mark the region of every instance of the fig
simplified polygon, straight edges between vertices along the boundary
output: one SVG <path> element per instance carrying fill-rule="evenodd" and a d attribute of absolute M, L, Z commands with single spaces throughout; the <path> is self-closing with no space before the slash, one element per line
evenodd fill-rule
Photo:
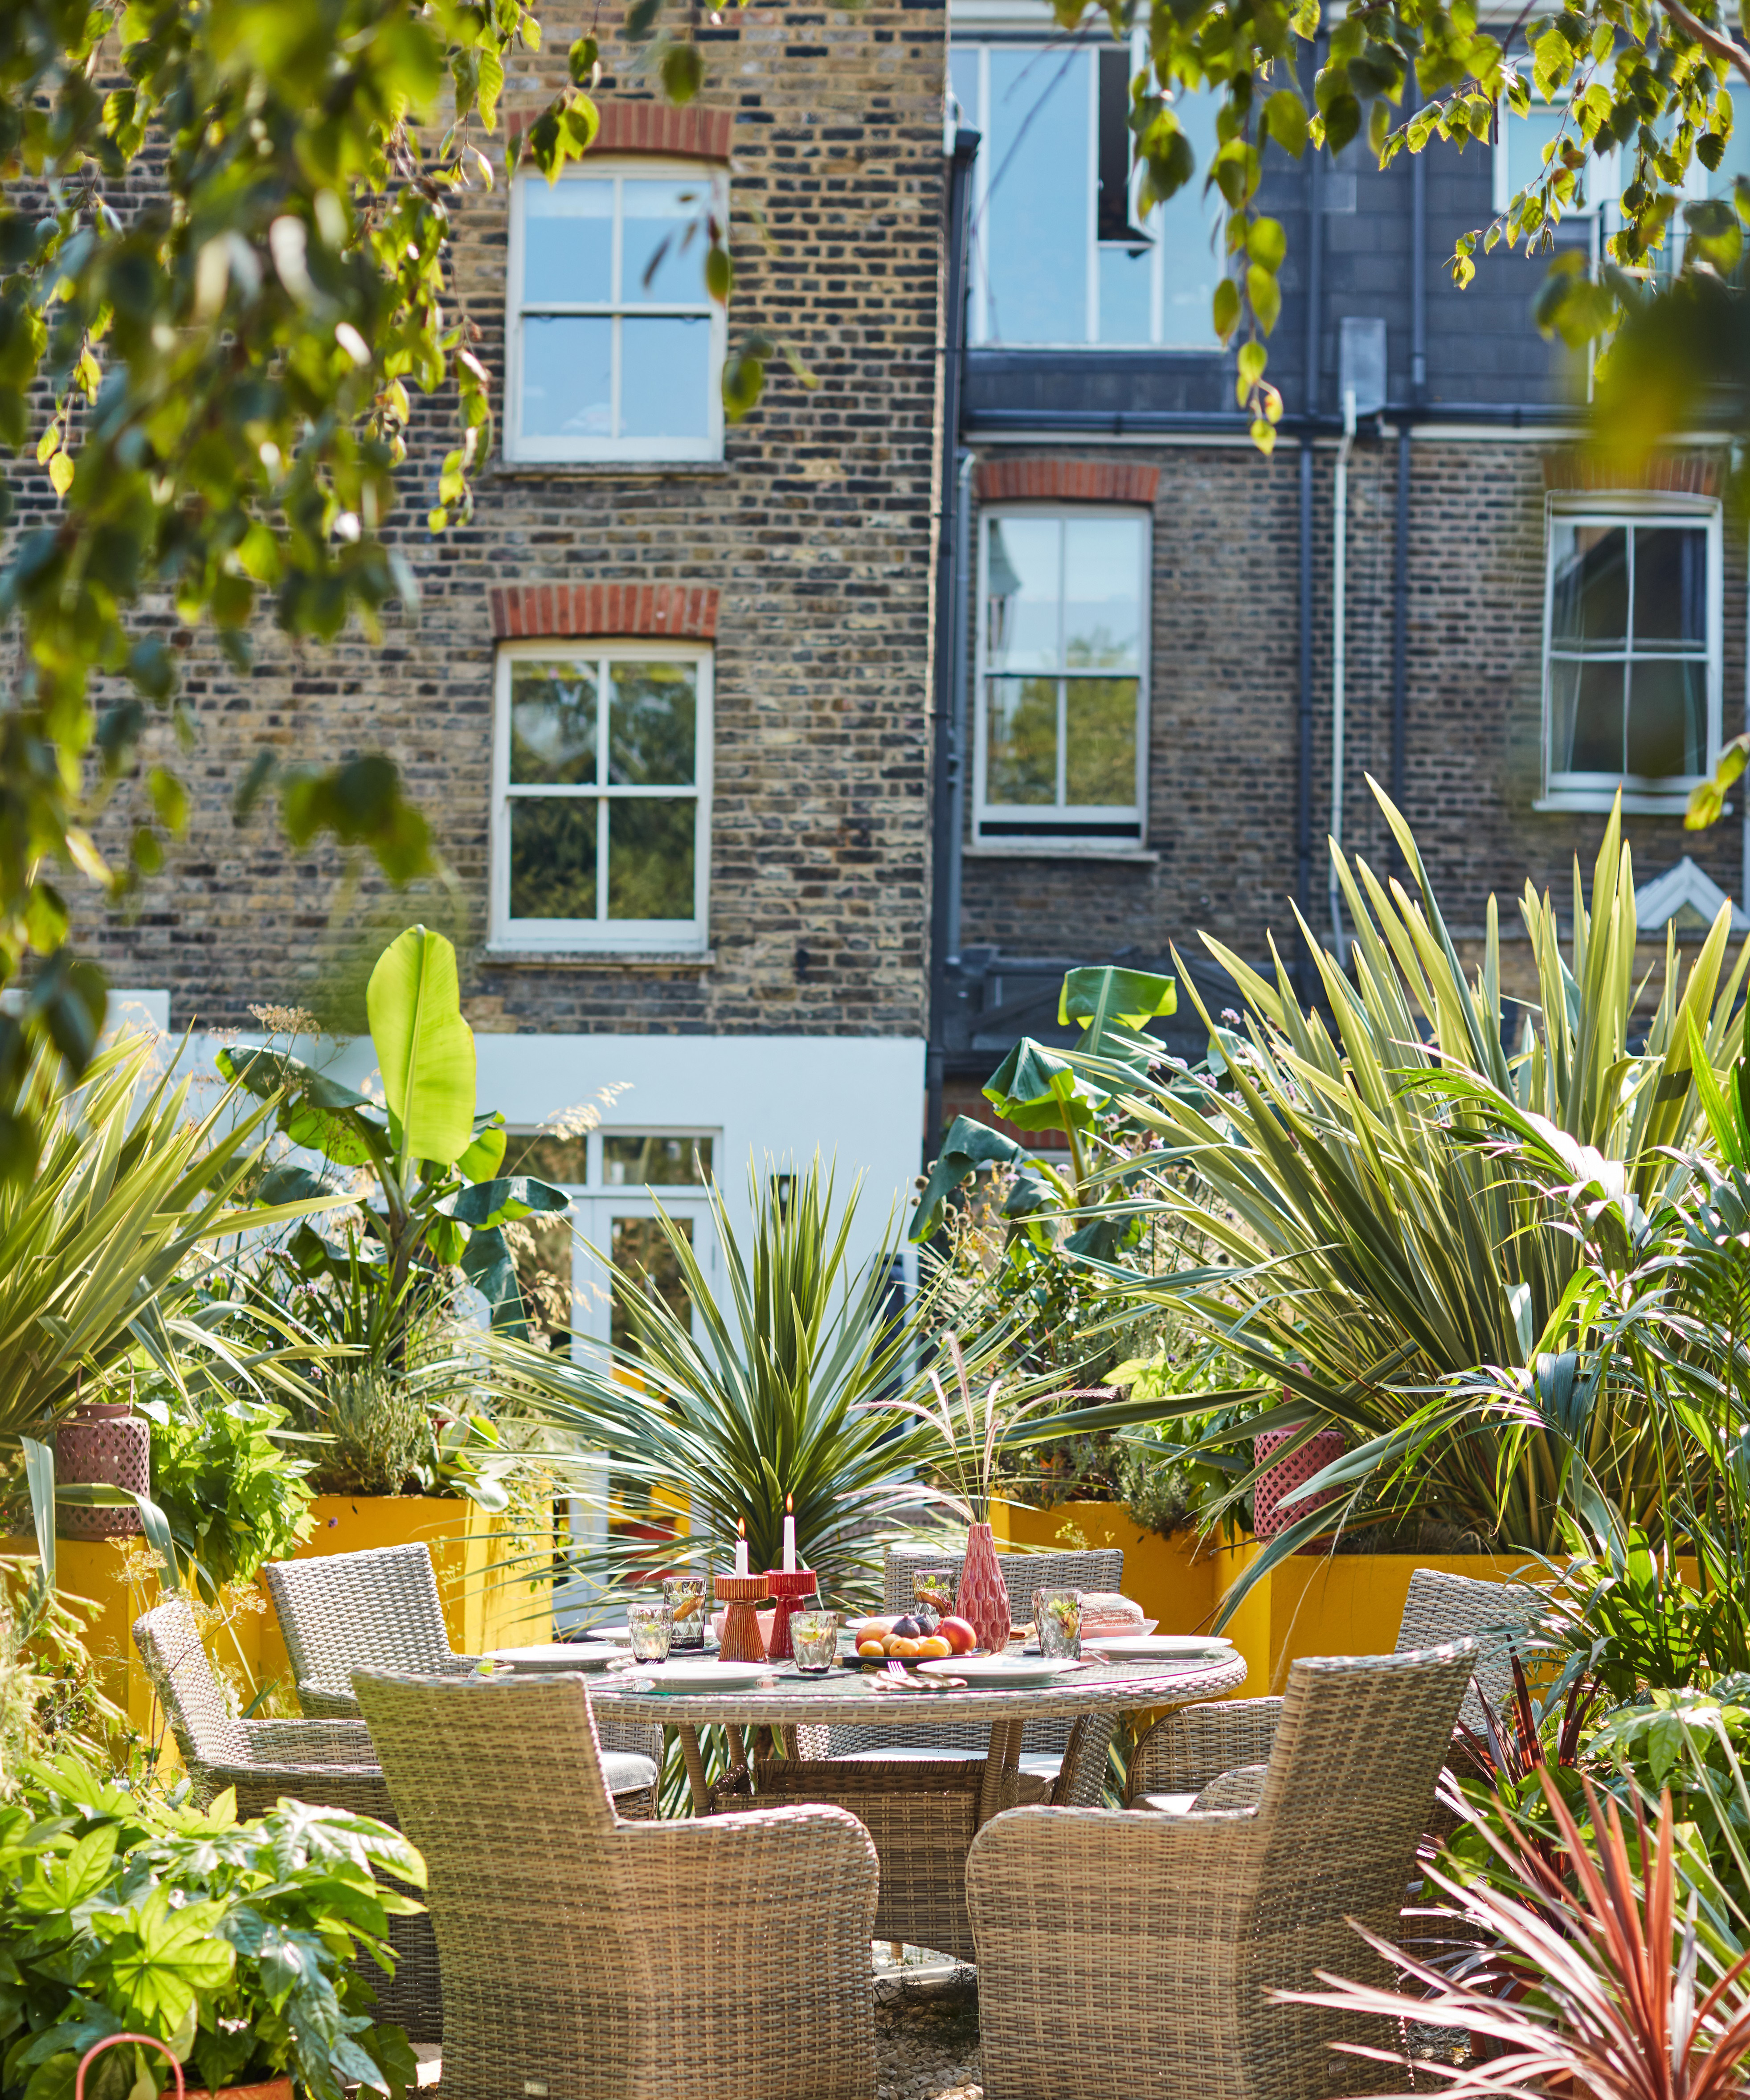
<path fill-rule="evenodd" d="M 921 1634 L 926 1636 L 934 1635 L 938 1631 L 939 1621 L 938 1615 L 926 1606 L 919 1609 L 915 1615 Z"/>
<path fill-rule="evenodd" d="M 922 1630 L 917 1618 L 908 1613 L 896 1621 L 891 1629 L 892 1635 L 913 1640 L 920 1637 Z"/>

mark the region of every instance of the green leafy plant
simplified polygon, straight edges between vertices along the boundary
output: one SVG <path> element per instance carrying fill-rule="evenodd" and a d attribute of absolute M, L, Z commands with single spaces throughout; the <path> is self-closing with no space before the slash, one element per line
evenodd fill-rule
<path fill-rule="evenodd" d="M 307 1511 L 311 1462 L 285 1439 L 289 1410 L 276 1403 L 239 1397 L 186 1404 L 174 1396 L 148 1396 L 137 1408 L 151 1423 L 152 1498 L 164 1511 L 184 1572 L 210 1595 L 229 1584 L 251 1581 L 263 1562 L 289 1558 L 312 1527 Z"/>
<path fill-rule="evenodd" d="M 40 1055 L 32 1069 L 28 1099 L 46 1140 L 36 1176 L 27 1183 L 0 1180 L 0 1441 L 34 1436 L 130 1365 L 139 1350 L 170 1374 L 180 1346 L 172 1313 L 191 1291 L 203 1249 L 244 1228 L 270 1228 L 303 1216 L 313 1206 L 259 1182 L 272 1105 L 239 1115 L 236 1095 L 228 1092 L 199 1118 L 187 1114 L 190 1080 L 158 1069 L 155 1040 L 127 1035 L 92 1061 L 81 1084 L 64 1084 L 53 1057 Z"/>
<path fill-rule="evenodd" d="M 1587 1744 L 1589 1758 L 1620 1793 L 1654 1799 L 1668 1790 L 1677 1822 L 1693 1833 L 1705 1851 L 1718 1888 L 1746 1920 L 1750 1920 L 1750 1792 L 1744 1776 L 1745 1760 L 1750 1757 L 1750 1678 L 1722 1679 L 1708 1691 L 1658 1691 L 1606 1716 Z"/>
<path fill-rule="evenodd" d="M 1226 1070 L 1138 1083 L 1126 1105 L 1164 1154 L 1196 1168 L 1195 1181 L 1157 1177 L 1150 1199 L 1204 1233 L 1226 1260 L 1151 1279 L 1144 1293 L 1186 1311 L 1281 1401 L 1219 1433 L 1230 1447 L 1266 1428 L 1341 1427 L 1352 1449 L 1300 1492 L 1338 1485 L 1343 1494 L 1279 1533 L 1227 1601 L 1303 1544 L 1354 1526 L 1395 1526 L 1415 1510 L 1508 1545 L 1558 1551 L 1580 1454 L 1586 1475 L 1632 1522 L 1655 1508 L 1663 1486 L 1660 1419 L 1617 1384 L 1579 1385 L 1549 1351 L 1584 1253 L 1565 1199 L 1502 1157 L 1535 1127 L 1574 1158 L 1599 1162 L 1639 1204 L 1654 1203 L 1686 1174 L 1677 1152 L 1704 1123 L 1696 1060 L 1717 1070 L 1737 1058 L 1743 1022 L 1735 1008 L 1750 952 L 1725 971 L 1728 920 L 1722 912 L 1684 975 L 1673 950 L 1644 1048 L 1629 1048 L 1636 934 L 1633 871 L 1615 815 L 1606 824 L 1588 902 L 1575 867 L 1570 952 L 1566 953 L 1553 901 L 1528 889 L 1521 909 L 1540 974 L 1541 1009 L 1511 1056 L 1503 1048 L 1499 935 L 1492 899 L 1483 966 L 1467 979 L 1404 819 L 1380 796 L 1416 893 L 1332 854 L 1355 930 L 1351 975 L 1319 957 L 1335 1030 L 1300 1009 L 1279 961 L 1274 985 L 1211 942 L 1246 1004 L 1244 1033 L 1210 1028 Z M 1454 1389 L 1478 1365 L 1518 1367 L 1522 1388 L 1516 1413 L 1491 1392 Z M 1111 1288 L 1126 1313 L 1138 1290 L 1133 1277 L 1113 1268 Z M 1163 1401 L 1162 1414 L 1192 1414 L 1208 1403 L 1191 1396 Z M 1236 1498 L 1252 1485 L 1248 1467 L 1230 1489 Z"/>
<path fill-rule="evenodd" d="M 276 1126 L 293 1144 L 320 1154 L 327 1172 L 286 1162 L 267 1177 L 270 1193 L 356 1207 L 358 1220 L 338 1242 L 307 1226 L 292 1237 L 288 1251 L 304 1276 L 326 1279 L 351 1321 L 346 1339 L 380 1370 L 408 1368 L 409 1338 L 452 1294 L 450 1272 L 456 1268 L 487 1297 L 495 1326 L 522 1332 L 526 1327 L 521 1295 L 502 1229 L 507 1222 L 568 1208 L 566 1192 L 533 1176 L 501 1176 L 507 1138 L 502 1114 L 476 1114 L 474 1036 L 462 1014 L 454 948 L 447 938 L 418 926 L 405 930 L 379 957 L 368 984 L 367 1008 L 386 1098 L 381 1102 L 330 1079 L 302 1060 L 272 1048 L 223 1050 L 219 1069 L 250 1092 L 276 1100 Z M 341 1184 L 331 1171 L 338 1167 L 361 1176 L 363 1187 Z"/>
<path fill-rule="evenodd" d="M 354 1956 L 393 1968 L 386 1921 L 418 1907 L 384 1877 L 423 1887 L 424 1864 L 399 1833 L 368 1819 L 288 1801 L 256 1822 L 236 1823 L 227 1793 L 207 1813 L 126 1791 L 73 1756 L 25 1760 L 16 1793 L 0 1808 L 0 2089 L 6 2100 L 63 2100 L 82 2052 L 103 2037 L 127 2030 L 157 2036 L 186 2065 L 190 2082 L 213 2089 L 291 2074 L 312 2100 L 341 2100 L 351 2084 L 396 2099 L 414 2080 L 415 2064 L 401 2031 L 372 2022 L 373 1992 Z M 121 2048 L 97 2059 L 86 2087 L 93 2100 L 117 2100 L 163 2088 L 169 2073 L 155 2054 Z"/>

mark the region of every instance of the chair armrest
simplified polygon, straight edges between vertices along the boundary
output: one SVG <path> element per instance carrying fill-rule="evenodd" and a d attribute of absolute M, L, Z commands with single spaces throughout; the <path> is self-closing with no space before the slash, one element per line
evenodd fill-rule
<path fill-rule="evenodd" d="M 202 1798 L 208 1800 L 228 1788 L 235 1790 L 238 1817 L 243 1820 L 268 1812 L 282 1797 L 398 1825 L 389 1792 L 380 1770 L 373 1766 L 261 1764 L 201 1766 L 197 1775 Z"/>
<path fill-rule="evenodd" d="M 361 1718 L 309 1718 L 245 1721 L 241 1725 L 252 1762 L 298 1767 L 377 1767 L 379 1762 L 366 1725 Z"/>
<path fill-rule="evenodd" d="M 1191 1812 L 1199 1814 L 1211 1811 L 1256 1808 L 1261 1798 L 1269 1767 L 1266 1763 L 1239 1767 L 1222 1775 L 1198 1793 Z"/>
<path fill-rule="evenodd" d="M 359 1718 L 360 1705 L 349 1687 L 342 1683 L 301 1680 L 297 1686 L 297 1696 L 303 1714 L 308 1718 Z"/>
<path fill-rule="evenodd" d="M 1195 1794 L 1227 1771 L 1268 1762 L 1282 1710 L 1281 1698 L 1206 1702 L 1184 1707 L 1164 1718 L 1147 1732 L 1131 1757 L 1126 1798 L 1147 1793 Z"/>
<path fill-rule="evenodd" d="M 637 1892 L 639 1930 L 668 1931 L 687 1961 L 696 1958 L 698 1947 L 734 1935 L 746 1944 L 750 1967 L 758 1967 L 753 1943 L 769 1937 L 771 1960 L 793 1967 L 797 1948 L 809 1948 L 809 1968 L 849 1958 L 866 1996 L 868 1943 L 873 1939 L 879 1873 L 876 1851 L 865 1828 L 848 1811 L 829 1806 L 798 1806 L 685 1820 L 623 1824 L 612 1840 Z"/>

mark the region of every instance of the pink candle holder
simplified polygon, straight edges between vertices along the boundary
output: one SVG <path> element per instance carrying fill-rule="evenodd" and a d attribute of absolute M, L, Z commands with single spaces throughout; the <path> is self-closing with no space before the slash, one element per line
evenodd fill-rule
<path fill-rule="evenodd" d="M 715 1578 L 715 1595 L 727 1608 L 719 1641 L 718 1658 L 725 1661 L 750 1661 L 767 1660 L 767 1649 L 759 1627 L 755 1606 L 766 1601 L 771 1594 L 768 1579 L 765 1575 L 743 1577 L 718 1574 Z"/>
<path fill-rule="evenodd" d="M 794 1657 L 789 1624 L 793 1615 L 802 1608 L 805 1599 L 817 1595 L 817 1575 L 814 1570 L 798 1569 L 789 1573 L 780 1570 L 767 1570 L 764 1582 L 775 1602 L 775 1615 L 767 1652 L 771 1660 L 791 1659 Z"/>

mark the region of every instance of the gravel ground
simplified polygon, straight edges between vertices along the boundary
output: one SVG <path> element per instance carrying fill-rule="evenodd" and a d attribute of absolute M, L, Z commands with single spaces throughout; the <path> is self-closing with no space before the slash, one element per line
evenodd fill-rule
<path fill-rule="evenodd" d="M 983 2100 L 976 1983 L 970 1970 L 961 1970 L 948 1978 L 908 1981 L 896 1976 L 879 1976 L 875 1987 L 877 2100 Z"/>

